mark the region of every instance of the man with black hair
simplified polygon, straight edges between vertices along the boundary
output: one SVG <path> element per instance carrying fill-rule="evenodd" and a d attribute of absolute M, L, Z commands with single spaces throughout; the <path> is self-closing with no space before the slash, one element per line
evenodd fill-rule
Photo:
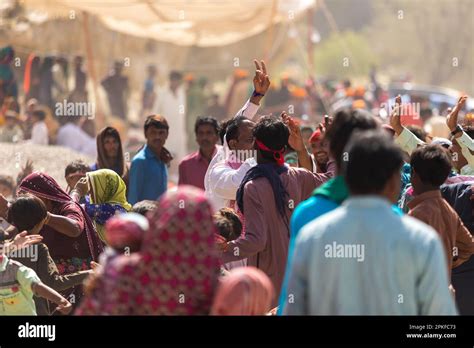
<path fill-rule="evenodd" d="M 215 154 L 208 167 L 204 180 L 205 191 L 207 196 L 212 203 L 215 212 L 224 207 L 233 207 L 235 200 L 236 192 L 246 172 L 257 164 L 250 152 L 253 148 L 253 137 L 252 130 L 255 124 L 253 120 L 259 108 L 260 102 L 270 86 L 270 80 L 266 70 L 265 62 L 254 60 L 256 67 L 255 75 L 253 80 L 254 90 L 251 97 L 242 108 L 237 113 L 234 117 L 227 121 L 222 122 L 220 128 L 220 136 L 223 147 Z M 232 157 L 232 154 L 237 156 Z"/>
<path fill-rule="evenodd" d="M 144 132 L 147 142 L 139 152 L 134 157 L 131 164 L 128 191 L 128 203 L 134 204 L 139 201 L 146 200 L 156 200 L 167 190 L 168 178 L 168 168 L 171 161 L 173 159 L 170 153 L 164 146 L 168 137 L 169 129 L 167 119 L 160 115 L 151 115 L 147 117 L 144 126 Z"/>
<path fill-rule="evenodd" d="M 369 112 L 359 109 L 354 110 L 344 109 L 336 113 L 332 122 L 325 133 L 325 139 L 329 144 L 329 149 L 330 157 L 334 159 L 336 167 L 336 176 L 325 183 L 316 189 L 311 197 L 298 205 L 293 214 L 290 223 L 290 227 L 291 233 L 287 264 L 287 271 L 279 300 L 278 313 L 282 314 L 290 299 L 287 290 L 288 280 L 288 271 L 291 267 L 292 260 L 294 253 L 295 241 L 301 229 L 307 224 L 317 218 L 337 208 L 349 195 L 349 190 L 342 174 L 342 168 L 343 164 L 347 159 L 347 154 L 344 149 L 353 133 L 357 131 L 364 131 L 377 129 L 379 126 L 375 118 Z"/>
<path fill-rule="evenodd" d="M 270 86 L 270 82 L 264 61 L 259 62 L 254 60 L 256 67 L 255 75 L 253 80 L 254 90 L 252 96 L 234 118 L 221 124 L 221 131 L 220 136 L 223 143 L 223 148 L 219 150 L 212 160 L 205 175 L 205 190 L 207 196 L 213 204 L 215 210 L 225 207 L 234 207 L 236 197 L 236 193 L 242 181 L 248 170 L 257 164 L 254 155 L 254 142 L 253 127 L 256 125 L 253 119 L 258 109 L 258 105 Z M 298 158 L 301 166 L 310 170 L 312 169 L 311 158 L 303 145 L 298 151 Z M 301 136 L 301 131 L 292 127 L 297 133 Z"/>
<path fill-rule="evenodd" d="M 470 148 L 474 149 L 474 141 L 472 140 L 474 137 L 474 128 L 471 126 L 467 126 L 465 125 L 461 127 L 463 132 L 459 132 L 452 137 L 452 143 L 449 148 L 451 155 L 453 166 L 457 172 L 464 175 L 474 176 L 474 159 L 473 150 Z"/>
<path fill-rule="evenodd" d="M 179 178 L 178 185 L 190 185 L 198 187 L 204 190 L 204 178 L 210 162 L 218 150 L 219 146 L 217 144 L 219 137 L 219 127 L 216 119 L 211 117 L 198 117 L 195 123 L 194 129 L 196 138 L 199 148 L 197 151 L 186 156 L 179 165 Z"/>
<path fill-rule="evenodd" d="M 373 116 L 368 112 L 364 110 L 347 110 L 337 112 L 332 123 L 328 128 L 324 137 L 325 141 L 329 142 L 329 148 L 330 158 L 334 158 L 337 176 L 331 179 L 317 190 L 312 197 L 305 201 L 296 208 L 291 221 L 291 226 L 292 236 L 297 234 L 302 227 L 307 223 L 325 213 L 334 209 L 346 199 L 348 195 L 348 189 L 341 174 L 340 176 L 342 166 L 347 156 L 343 149 L 354 131 L 364 131 L 378 128 L 378 124 Z"/>
<path fill-rule="evenodd" d="M 305 169 L 289 167 L 284 162 L 284 153 L 288 144 L 297 149 L 306 151 L 299 127 L 286 114 L 282 114 L 282 118 L 267 116 L 262 117 L 253 129 L 254 143 L 257 165 L 247 171 L 236 194 L 237 207 L 244 217 L 244 232 L 239 238 L 224 245 L 223 262 L 228 262 L 247 258 L 247 264 L 260 269 L 267 274 L 272 282 L 277 293 L 279 293 L 283 279 L 290 237 L 289 230 L 289 220 L 294 207 L 300 202 L 308 197 L 315 188 L 327 180 L 329 176 L 313 173 Z M 272 304 L 276 305 L 277 297 Z"/>
<path fill-rule="evenodd" d="M 382 130 L 363 132 L 353 136 L 343 151 L 348 155 L 341 167 L 350 195 L 339 208 L 316 219 L 305 226 L 297 237 L 294 256 L 289 273 L 288 293 L 293 297 L 284 308 L 284 313 L 292 315 L 456 315 L 456 308 L 450 291 L 445 258 L 441 241 L 436 232 L 429 226 L 411 217 L 395 214 L 391 206 L 398 198 L 400 187 L 400 169 L 403 163 L 402 152 Z"/>
<path fill-rule="evenodd" d="M 411 181 L 415 196 L 413 200 L 408 203 L 410 210 L 408 214 L 424 222 L 434 228 L 438 233 L 443 241 L 448 269 L 449 276 L 451 273 L 451 269 L 460 265 L 464 262 L 469 259 L 474 252 L 474 242 L 472 236 L 461 220 L 456 212 L 443 198 L 440 191 L 440 187 L 445 181 L 451 171 L 451 162 L 445 150 L 438 145 L 427 145 L 418 148 L 412 153 L 411 160 L 411 166 L 412 170 Z"/>

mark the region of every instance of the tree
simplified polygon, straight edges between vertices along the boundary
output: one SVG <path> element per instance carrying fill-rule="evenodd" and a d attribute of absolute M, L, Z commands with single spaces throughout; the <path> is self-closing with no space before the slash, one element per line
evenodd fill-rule
<path fill-rule="evenodd" d="M 349 31 L 339 33 L 334 33 L 315 48 L 315 67 L 317 75 L 330 75 L 338 78 L 353 77 L 368 75 L 370 67 L 377 62 L 376 58 L 368 40 L 363 35 Z"/>
<path fill-rule="evenodd" d="M 395 67 L 409 71 L 417 81 L 437 85 L 453 83 L 458 89 L 468 89 L 474 94 L 474 87 L 472 83 L 474 66 L 474 38 L 472 34 L 474 30 L 474 2 L 467 0 L 459 0 L 455 1 L 445 0 L 416 1 L 412 0 L 379 1 L 373 0 L 376 18 L 366 31 L 372 45 L 384 67 Z"/>

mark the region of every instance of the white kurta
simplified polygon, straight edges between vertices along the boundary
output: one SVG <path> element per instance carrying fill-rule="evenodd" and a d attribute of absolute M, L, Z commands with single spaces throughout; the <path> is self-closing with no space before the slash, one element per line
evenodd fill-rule
<path fill-rule="evenodd" d="M 236 193 L 245 175 L 249 169 L 257 164 L 254 158 L 247 159 L 238 169 L 234 169 L 226 163 L 226 155 L 230 151 L 225 139 L 223 146 L 215 155 L 211 161 L 207 170 L 204 181 L 206 195 L 211 202 L 215 211 L 225 207 L 229 207 L 231 200 L 235 200 Z M 252 103 L 248 100 L 242 109 L 237 112 L 236 116 L 242 115 L 250 119 L 254 117 L 258 110 L 259 106 Z"/>

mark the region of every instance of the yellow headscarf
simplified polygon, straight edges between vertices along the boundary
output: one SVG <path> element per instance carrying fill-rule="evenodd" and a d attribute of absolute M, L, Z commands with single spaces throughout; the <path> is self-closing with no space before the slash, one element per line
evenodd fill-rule
<path fill-rule="evenodd" d="M 100 170 L 89 172 L 86 175 L 88 179 L 91 191 L 90 194 L 92 204 L 103 204 L 105 203 L 121 205 L 126 211 L 130 211 L 132 207 L 128 202 L 126 198 L 126 185 L 120 176 L 115 172 L 109 169 L 100 169 Z M 97 223 L 96 226 L 99 237 L 105 242 L 105 226 Z"/>

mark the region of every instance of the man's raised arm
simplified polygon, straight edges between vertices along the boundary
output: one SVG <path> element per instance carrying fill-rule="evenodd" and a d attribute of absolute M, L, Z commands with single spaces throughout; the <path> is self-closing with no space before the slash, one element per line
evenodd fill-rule
<path fill-rule="evenodd" d="M 255 121 L 254 119 L 260 106 L 260 102 L 268 90 L 270 85 L 270 81 L 269 76 L 267 73 L 265 62 L 261 59 L 260 63 L 254 58 L 254 63 L 256 67 L 255 75 L 253 81 L 254 90 L 251 97 L 247 100 L 243 107 L 238 111 L 234 117 L 240 116 L 244 116 L 250 119 Z"/>

